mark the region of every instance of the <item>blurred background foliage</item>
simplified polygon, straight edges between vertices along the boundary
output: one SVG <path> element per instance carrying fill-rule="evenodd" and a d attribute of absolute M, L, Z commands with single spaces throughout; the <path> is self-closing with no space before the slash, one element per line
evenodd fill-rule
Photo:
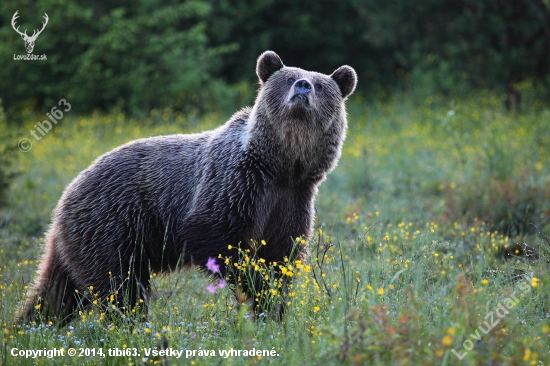
<path fill-rule="evenodd" d="M 529 78 L 545 92 L 550 81 L 550 0 L 426 0 L 418 2 L 403 0 L 380 1 L 372 0 L 306 0 L 298 2 L 287 0 L 196 0 L 180 2 L 171 0 L 105 1 L 22 0 L 1 2 L 0 8 L 0 92 L 9 120 L 17 122 L 18 111 L 50 109 L 61 98 L 68 99 L 79 113 L 117 108 L 138 116 L 155 108 L 170 107 L 186 113 L 200 114 L 217 109 L 228 112 L 252 102 L 255 89 L 254 65 L 259 54 L 268 49 L 278 52 L 286 64 L 329 74 L 341 64 L 349 64 L 359 72 L 361 94 L 368 96 L 370 92 L 379 96 L 396 89 L 414 89 L 423 96 L 438 93 L 462 96 L 474 88 L 495 89 L 511 107 L 522 99 L 517 84 Z M 17 24 L 31 31 L 40 28 L 43 14 L 48 13 L 50 20 L 45 30 L 37 39 L 34 54 L 47 56 L 47 61 L 14 61 L 13 54 L 25 54 L 22 38 L 11 28 L 11 18 L 17 9 L 20 16 Z"/>
<path fill-rule="evenodd" d="M 0 98 L 0 208 L 7 203 L 7 193 L 11 180 L 15 175 L 15 170 L 14 165 L 16 154 L 16 146 L 12 143 L 13 135 L 13 129 L 8 129 L 6 118 L 3 107 L 2 101 Z"/>

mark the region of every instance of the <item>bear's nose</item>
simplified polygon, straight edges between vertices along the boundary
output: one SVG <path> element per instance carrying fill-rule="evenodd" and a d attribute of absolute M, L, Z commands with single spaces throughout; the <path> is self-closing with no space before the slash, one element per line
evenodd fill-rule
<path fill-rule="evenodd" d="M 312 89 L 312 87 L 310 83 L 306 80 L 304 79 L 300 79 L 302 80 L 298 80 L 294 85 L 295 90 L 297 94 L 305 94 L 309 93 Z"/>

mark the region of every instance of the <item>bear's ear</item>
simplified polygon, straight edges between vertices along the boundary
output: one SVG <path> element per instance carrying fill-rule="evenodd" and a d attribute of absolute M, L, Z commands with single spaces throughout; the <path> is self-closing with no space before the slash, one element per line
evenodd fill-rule
<path fill-rule="evenodd" d="M 272 74 L 284 67 L 283 63 L 279 56 L 273 51 L 266 51 L 260 55 L 257 61 L 256 72 L 262 84 L 265 83 Z"/>
<path fill-rule="evenodd" d="M 331 74 L 331 78 L 337 83 L 341 92 L 343 98 L 348 97 L 355 89 L 357 82 L 357 75 L 354 69 L 349 66 L 345 65 L 340 67 L 335 71 Z"/>

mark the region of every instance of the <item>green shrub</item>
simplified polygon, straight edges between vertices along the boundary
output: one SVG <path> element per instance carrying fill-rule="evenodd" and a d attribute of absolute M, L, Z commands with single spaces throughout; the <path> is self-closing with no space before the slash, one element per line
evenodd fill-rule
<path fill-rule="evenodd" d="M 11 133 L 7 126 L 4 110 L 2 105 L 2 101 L 0 98 L 0 207 L 6 204 L 7 197 L 7 193 L 11 180 L 14 176 L 13 165 L 16 155 L 16 147 L 11 143 Z"/>
<path fill-rule="evenodd" d="M 21 10 L 18 25 L 31 31 L 36 22 L 40 23 L 44 14 L 49 14 L 51 19 L 36 45 L 35 55 L 45 54 L 49 59 L 39 65 L 31 62 L 15 62 L 7 57 L 0 61 L 0 96 L 6 102 L 8 115 L 17 115 L 27 102 L 32 101 L 38 108 L 45 107 L 49 109 L 61 98 L 65 98 L 80 112 L 102 109 L 107 110 L 118 107 L 137 114 L 161 107 L 174 107 L 189 112 L 210 111 L 226 101 L 218 98 L 227 87 L 223 81 L 212 77 L 224 54 L 236 49 L 233 45 L 227 44 L 211 47 L 206 33 L 207 23 L 212 7 L 208 2 L 199 0 L 180 3 L 169 1 L 137 1 L 130 6 L 123 2 L 108 2 L 99 6 L 83 3 L 75 3 L 60 5 L 53 1 L 48 1 L 38 4 L 28 4 L 25 11 Z M 7 55 L 24 52 L 22 40 L 11 27 L 10 20 L 15 10 L 11 4 L 1 4 L 0 37 L 4 38 L 0 45 L 0 54 Z"/>
<path fill-rule="evenodd" d="M 550 184 L 545 187 L 537 186 L 518 180 L 499 180 L 491 178 L 487 180 L 480 180 L 476 182 L 466 182 L 455 187 L 446 186 L 447 198 L 447 215 L 458 220 L 465 219 L 470 222 L 480 220 L 488 224 L 491 231 L 497 231 L 512 236 L 526 234 L 534 234 L 543 229 L 546 224 L 550 222 Z"/>

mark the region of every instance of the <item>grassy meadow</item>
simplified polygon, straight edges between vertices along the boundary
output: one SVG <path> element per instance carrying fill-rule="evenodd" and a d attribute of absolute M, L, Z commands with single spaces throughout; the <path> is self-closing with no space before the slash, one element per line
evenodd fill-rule
<path fill-rule="evenodd" d="M 175 133 L 188 133 L 211 129 L 223 123 L 228 116 L 214 114 L 192 119 L 170 110 L 153 110 L 150 116 L 139 121 L 118 112 L 80 116 L 71 110 L 40 142 L 28 136 L 35 123 L 47 117 L 30 114 L 17 137 L 33 140 L 32 151 L 17 154 L 20 173 L 12 184 L 8 206 L 0 213 L 0 318 L 3 340 L 0 350 L 0 364 L 74 364 L 137 365 L 142 364 L 249 365 L 550 365 L 550 164 L 550 108 L 537 101 L 529 85 L 525 85 L 522 106 L 516 111 L 506 112 L 500 95 L 480 91 L 459 100 L 437 95 L 422 98 L 405 92 L 369 101 L 356 94 L 348 104 L 349 128 L 340 164 L 319 189 L 314 239 L 296 245 L 308 245 L 310 254 L 304 263 L 277 263 L 292 280 L 284 322 L 277 323 L 264 316 L 253 317 L 245 302 L 241 306 L 227 286 L 208 292 L 209 278 L 195 268 L 168 275 L 154 274 L 152 303 L 147 322 L 110 323 L 99 305 L 81 310 L 78 318 L 63 329 L 52 325 L 12 325 L 14 314 L 32 280 L 51 213 L 66 185 L 99 155 L 136 138 Z M 236 277 L 257 270 L 268 271 L 273 266 L 245 255 L 240 263 L 229 263 Z M 14 350 L 65 349 L 65 357 L 28 359 L 11 355 Z M 181 357 L 154 355 L 145 351 L 166 349 L 183 350 Z M 109 356 L 108 349 L 127 349 L 123 356 Z M 66 355 L 69 348 L 77 349 L 77 356 Z M 139 310 L 126 318 L 140 317 Z M 259 356 L 254 350 L 270 351 Z"/>

